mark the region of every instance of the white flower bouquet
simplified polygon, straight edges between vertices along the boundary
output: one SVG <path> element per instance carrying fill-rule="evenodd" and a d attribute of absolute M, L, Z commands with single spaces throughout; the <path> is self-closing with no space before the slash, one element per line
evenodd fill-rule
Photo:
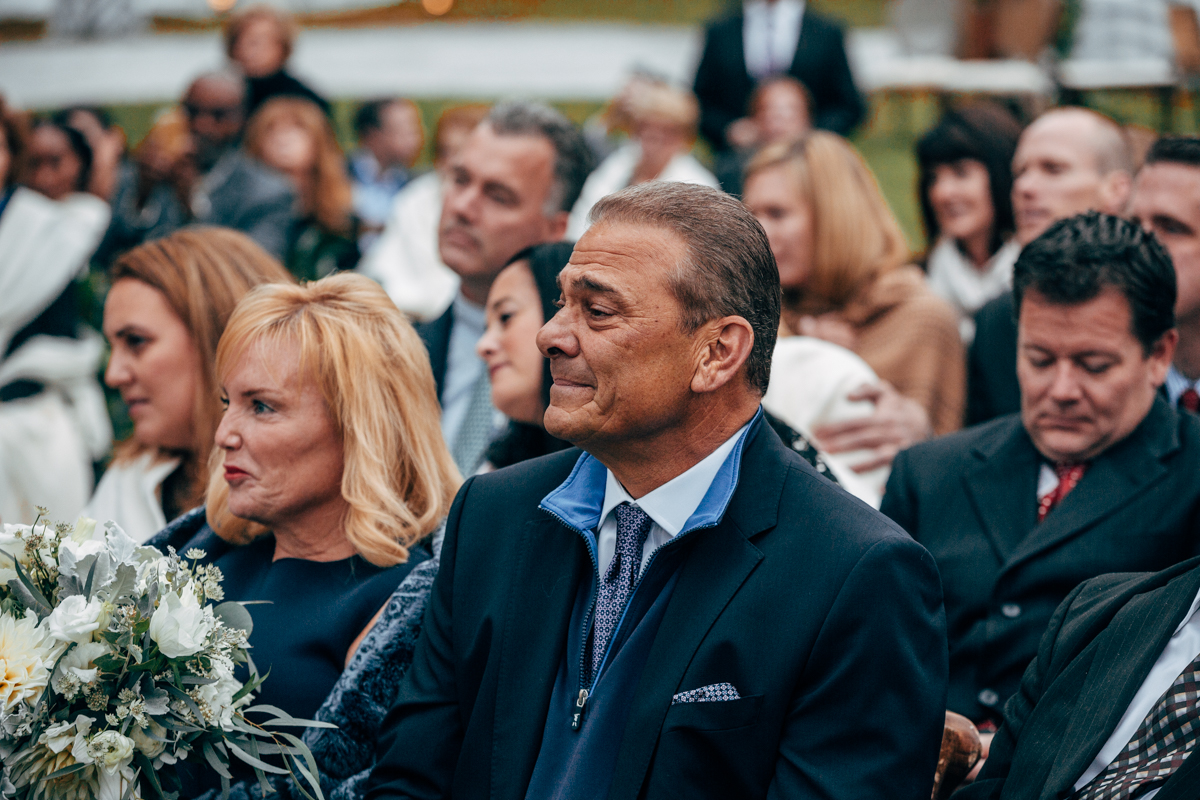
<path fill-rule="evenodd" d="M 251 706 L 254 690 L 262 683 L 246 650 L 252 619 L 243 604 L 222 601 L 220 569 L 196 563 L 205 553 L 194 550 L 181 555 L 135 544 L 114 522 L 101 526 L 82 518 L 75 526 L 46 524 L 39 519 L 33 526 L 0 525 L 0 796 L 0 800 L 175 800 L 180 785 L 174 769 L 161 769 L 187 759 L 211 766 L 228 792 L 231 758 L 247 763 L 266 787 L 265 773 L 292 775 L 301 791 L 322 800 L 315 761 L 298 736 L 279 729 L 330 725 L 292 718 L 275 706 Z M 249 678 L 244 684 L 234 676 L 238 664 L 247 664 Z"/>

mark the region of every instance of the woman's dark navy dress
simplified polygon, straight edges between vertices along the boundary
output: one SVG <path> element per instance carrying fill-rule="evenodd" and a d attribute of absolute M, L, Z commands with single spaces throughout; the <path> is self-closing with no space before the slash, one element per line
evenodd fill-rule
<path fill-rule="evenodd" d="M 275 539 L 269 534 L 246 545 L 233 547 L 218 538 L 207 527 L 178 551 L 182 553 L 195 546 L 206 551 L 204 562 L 215 564 L 222 570 L 225 600 L 255 602 L 247 607 L 253 619 L 250 654 L 260 675 L 269 675 L 257 694 L 254 703 L 275 705 L 297 718 L 312 719 L 342 672 L 350 646 L 415 565 L 430 557 L 424 546 L 411 548 L 409 562 L 386 568 L 377 567 L 357 555 L 337 561 L 319 562 L 287 557 L 274 562 Z"/>

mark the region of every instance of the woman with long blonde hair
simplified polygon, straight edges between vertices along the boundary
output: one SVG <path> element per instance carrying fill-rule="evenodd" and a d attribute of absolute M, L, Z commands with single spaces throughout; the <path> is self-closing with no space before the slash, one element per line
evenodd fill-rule
<path fill-rule="evenodd" d="M 255 285 L 293 281 L 283 266 L 245 234 L 222 227 L 191 227 L 137 247 L 119 258 L 110 270 L 111 288 L 105 302 L 103 327 L 111 352 L 104 381 L 121 394 L 133 423 L 132 437 L 117 446 L 115 456 L 84 513 L 93 518 L 116 521 L 134 538 L 143 542 L 178 514 L 203 503 L 208 478 L 207 461 L 221 414 L 215 367 L 216 346 L 236 305 Z"/>
<path fill-rule="evenodd" d="M 867 164 L 848 142 L 835 134 L 817 130 L 799 140 L 766 147 L 747 165 L 744 200 L 766 230 L 777 261 L 784 298 L 782 334 L 816 336 L 841 345 L 858 354 L 880 378 L 923 407 L 936 434 L 949 432 L 961 427 L 965 393 L 965 360 L 954 311 L 928 288 L 920 270 L 912 265 L 903 233 Z"/>
<path fill-rule="evenodd" d="M 285 261 L 289 269 L 300 279 L 314 280 L 339 269 L 351 269 L 357 261 L 356 222 L 352 214 L 352 188 L 344 156 L 329 120 L 315 103 L 302 98 L 284 96 L 268 100 L 249 120 L 245 137 L 245 148 L 251 155 L 286 175 L 292 182 L 297 194 L 297 224 L 293 232 Z"/>
<path fill-rule="evenodd" d="M 419 337 L 379 286 L 358 274 L 339 274 L 301 286 L 276 284 L 252 290 L 233 313 L 216 353 L 216 372 L 225 412 L 217 430 L 206 509 L 155 542 L 206 551 L 204 560 L 221 568 L 226 599 L 257 602 L 251 643 L 259 673 L 272 672 L 256 699 L 309 719 L 332 689 L 355 645 L 411 568 L 433 557 L 431 538 L 446 516 L 461 480 L 442 438 L 432 370 Z"/>

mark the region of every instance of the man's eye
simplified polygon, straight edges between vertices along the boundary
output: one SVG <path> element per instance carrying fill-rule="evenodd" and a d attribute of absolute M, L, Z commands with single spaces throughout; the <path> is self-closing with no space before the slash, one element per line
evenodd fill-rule
<path fill-rule="evenodd" d="M 1037 369 L 1044 369 L 1050 367 L 1054 362 L 1054 358 L 1042 357 L 1034 357 L 1032 356 L 1027 359 L 1031 366 Z"/>
<path fill-rule="evenodd" d="M 1081 366 L 1087 373 L 1097 375 L 1105 372 L 1113 365 L 1108 361 L 1085 361 L 1081 362 Z"/>
<path fill-rule="evenodd" d="M 606 311 L 601 308 L 589 305 L 588 310 L 589 315 L 598 319 L 607 318 L 613 316 L 611 312 Z"/>

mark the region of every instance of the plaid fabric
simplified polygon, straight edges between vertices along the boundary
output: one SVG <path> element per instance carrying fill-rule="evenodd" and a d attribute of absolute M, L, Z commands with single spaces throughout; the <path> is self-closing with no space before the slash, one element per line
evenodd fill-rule
<path fill-rule="evenodd" d="M 600 584 L 594 616 L 592 659 L 592 676 L 596 675 L 615 628 L 619 622 L 640 570 L 643 549 L 653 523 L 649 516 L 637 506 L 625 502 L 615 507 L 617 522 L 616 549 Z"/>
<path fill-rule="evenodd" d="M 720 701 L 727 701 L 740 699 L 740 694 L 732 684 L 727 682 L 722 682 L 675 694 L 672 699 L 672 705 L 679 703 L 713 702 Z"/>
<path fill-rule="evenodd" d="M 1187 666 L 1148 715 L 1125 748 L 1108 767 L 1074 796 L 1073 800 L 1124 800 L 1137 797 L 1163 783 L 1180 767 L 1195 745 L 1200 732 L 1197 703 L 1200 698 L 1200 655 Z"/>

